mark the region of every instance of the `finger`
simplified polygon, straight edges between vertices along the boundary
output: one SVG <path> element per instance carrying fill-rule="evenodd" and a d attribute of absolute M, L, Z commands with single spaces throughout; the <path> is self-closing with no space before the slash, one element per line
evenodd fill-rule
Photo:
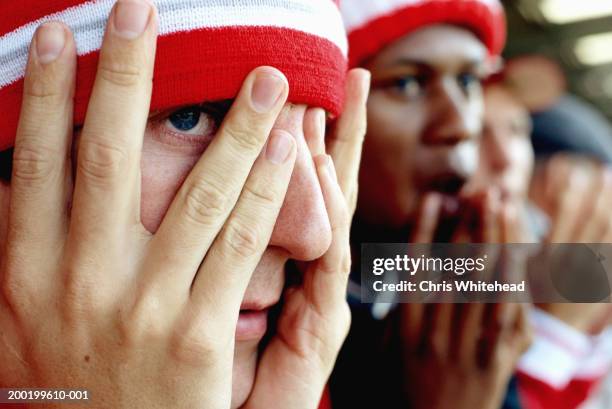
<path fill-rule="evenodd" d="M 484 320 L 482 324 L 483 327 L 479 355 L 479 363 L 483 368 L 489 365 L 498 348 L 499 341 L 504 338 L 508 331 L 512 327 L 509 323 L 516 312 L 517 305 L 508 303 L 495 303 L 486 305 L 484 311 Z"/>
<path fill-rule="evenodd" d="M 517 304 L 517 312 L 514 318 L 513 335 L 515 338 L 515 350 L 518 356 L 520 356 L 528 350 L 533 341 L 534 334 L 532 325 L 530 324 L 528 314 L 528 304 Z"/>
<path fill-rule="evenodd" d="M 415 351 L 419 345 L 421 338 L 421 332 L 423 328 L 423 317 L 425 310 L 425 304 L 402 304 L 400 307 L 401 318 L 400 323 L 401 327 L 400 332 L 402 336 L 402 343 L 411 353 Z"/>
<path fill-rule="evenodd" d="M 421 202 L 413 234 L 411 241 L 412 243 L 421 244 L 433 243 L 435 235 L 439 222 L 442 210 L 443 200 L 442 196 L 436 193 L 428 193 Z"/>
<path fill-rule="evenodd" d="M 580 243 L 600 243 L 605 232 L 607 221 L 610 217 L 610 205 L 612 204 L 610 198 L 612 190 L 612 173 L 604 169 L 598 169 L 593 173 L 596 173 L 591 183 L 591 192 L 595 197 L 593 201 L 591 197 L 583 199 L 583 212 L 580 216 L 584 223 L 582 228 L 578 230 L 573 241 Z"/>
<path fill-rule="evenodd" d="M 575 215 L 580 206 L 580 201 L 584 191 L 584 185 L 589 182 L 584 179 L 584 175 L 580 172 L 573 171 L 569 174 L 564 188 L 556 195 L 556 199 L 553 206 L 552 227 L 549 236 L 549 242 L 554 243 L 564 243 L 571 242 L 571 234 L 575 227 L 572 215 Z"/>
<path fill-rule="evenodd" d="M 311 154 L 313 158 L 320 155 L 325 154 L 326 150 L 325 145 L 326 119 L 326 115 L 324 110 L 320 108 L 309 108 L 304 115 L 304 136 Z"/>
<path fill-rule="evenodd" d="M 483 201 L 479 202 L 477 217 L 477 230 L 475 236 L 477 243 L 498 243 L 500 235 L 499 233 L 500 211 L 500 197 L 498 189 L 489 189 L 486 194 Z"/>
<path fill-rule="evenodd" d="M 327 314 L 338 305 L 345 303 L 348 281 L 351 265 L 351 255 L 349 242 L 350 220 L 344 197 L 339 185 L 333 161 L 329 155 L 322 155 L 315 158 L 315 163 L 321 186 L 332 231 L 332 240 L 330 246 L 325 254 L 311 265 L 305 276 L 305 287 L 308 298 L 316 310 L 321 314 Z"/>
<path fill-rule="evenodd" d="M 458 218 L 454 229 L 451 233 L 450 242 L 457 243 L 482 242 L 475 237 L 479 231 L 479 227 L 481 222 L 480 217 L 481 217 L 480 212 L 477 207 L 473 205 L 473 200 L 462 202 L 462 206 L 458 213 Z"/>
<path fill-rule="evenodd" d="M 75 188 L 70 236 L 72 244 L 81 248 L 85 257 L 113 252 L 124 245 L 128 230 L 140 225 L 140 161 L 141 149 L 149 111 L 157 32 L 157 14 L 149 0 L 119 0 L 111 12 L 99 58 L 97 74 L 79 144 Z"/>
<path fill-rule="evenodd" d="M 350 320 L 350 313 L 345 299 L 346 283 L 344 276 L 348 274 L 350 258 L 348 243 L 348 232 L 343 219 L 346 214 L 343 197 L 336 180 L 331 159 L 328 155 L 321 155 L 314 158 L 327 207 L 333 232 L 331 245 L 328 251 L 307 270 L 303 286 L 290 288 L 285 294 L 285 303 L 282 314 L 279 320 L 277 333 L 266 348 L 258 364 L 257 377 L 253 391 L 246 405 L 248 408 L 271 407 L 308 407 L 318 404 L 324 384 L 329 377 L 342 342 L 346 336 Z M 299 377 L 301 383 L 310 385 L 304 393 L 294 394 L 283 393 L 295 385 L 288 385 L 295 380 L 295 376 Z M 271 405 L 269 396 L 282 396 L 284 401 L 280 405 L 277 397 Z M 265 379 L 277 379 L 272 385 L 267 384 Z M 280 373 L 294 375 L 277 377 Z"/>
<path fill-rule="evenodd" d="M 449 303 L 442 303 L 440 304 L 427 304 L 426 309 L 422 334 L 423 337 L 421 351 L 426 355 L 433 356 L 443 360 L 448 357 L 450 353 L 451 338 L 452 330 L 452 321 L 454 305 Z"/>
<path fill-rule="evenodd" d="M 246 79 L 238 96 L 219 131 L 179 190 L 158 230 L 150 243 L 149 252 L 150 265 L 144 282 L 155 287 L 164 294 L 182 297 L 186 294 L 205 255 L 237 202 L 254 163 L 259 155 L 286 100 L 288 93 L 288 84 L 284 75 L 277 70 L 269 67 L 260 67 L 252 72 Z M 169 292 L 165 289 L 175 289 L 177 293 Z M 174 271 L 172 276 L 167 275 L 169 270 Z"/>
<path fill-rule="evenodd" d="M 519 217 L 519 212 L 518 205 L 514 203 L 508 203 L 502 206 L 501 210 L 500 243 L 523 243 L 529 239 L 523 234 L 523 222 Z"/>
<path fill-rule="evenodd" d="M 198 317 L 205 313 L 208 328 L 211 320 L 223 325 L 235 324 L 243 297 L 251 276 L 267 247 L 290 181 L 296 157 L 296 145 L 293 137 L 288 131 L 273 131 L 261 157 L 257 160 L 235 207 L 209 251 L 194 280 L 191 293 L 192 307 Z M 195 321 L 202 322 L 206 320 L 196 319 Z"/>
<path fill-rule="evenodd" d="M 346 198 L 350 213 L 354 212 L 357 194 L 357 181 L 360 164 L 362 147 L 366 131 L 367 111 L 367 101 L 370 83 L 370 73 L 362 69 L 355 69 L 348 72 L 346 86 L 346 105 L 343 113 L 337 122 L 334 131 L 327 141 L 329 151 L 335 164 L 340 186 Z"/>
<path fill-rule="evenodd" d="M 71 175 L 69 158 L 72 128 L 73 97 L 75 84 L 76 50 L 72 35 L 67 27 L 60 23 L 48 23 L 38 28 L 33 41 L 25 76 L 23 99 L 19 125 L 16 136 L 11 184 L 10 225 L 19 228 L 11 228 L 9 240 L 12 249 L 23 254 L 12 254 L 18 259 L 33 262 L 36 257 L 45 255 L 44 251 L 62 242 L 66 231 L 68 197 L 71 191 Z"/>
<path fill-rule="evenodd" d="M 480 303 L 471 303 L 462 305 L 460 323 L 458 326 L 458 331 L 455 336 L 456 341 L 457 355 L 462 362 L 473 364 L 473 360 L 477 352 L 478 341 L 482 333 L 482 326 L 484 309 L 484 304 Z"/>

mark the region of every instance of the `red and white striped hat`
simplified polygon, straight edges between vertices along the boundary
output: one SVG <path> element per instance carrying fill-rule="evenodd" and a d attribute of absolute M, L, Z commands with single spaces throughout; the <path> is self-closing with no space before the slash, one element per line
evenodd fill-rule
<path fill-rule="evenodd" d="M 463 26 L 475 32 L 486 46 L 492 56 L 498 56 L 502 52 L 506 39 L 506 23 L 504 10 L 499 0 L 342 0 L 341 11 L 348 34 L 350 47 L 349 58 L 349 66 L 357 66 L 389 44 L 408 34 L 425 26 L 443 23 Z"/>
<path fill-rule="evenodd" d="M 151 109 L 156 110 L 209 101 L 234 98 L 247 74 L 258 65 L 269 65 L 278 68 L 287 76 L 290 84 L 289 101 L 323 108 L 336 115 L 342 108 L 344 82 L 347 65 L 347 40 L 338 6 L 338 0 L 153 0 L 158 8 L 160 25 Z M 107 19 L 116 0 L 2 0 L 0 4 L 0 117 L 0 151 L 14 144 L 29 45 L 36 29 L 41 23 L 52 20 L 65 22 L 72 30 L 75 36 L 79 58 L 75 102 L 75 124 L 82 124 L 94 80 L 97 61 Z"/>

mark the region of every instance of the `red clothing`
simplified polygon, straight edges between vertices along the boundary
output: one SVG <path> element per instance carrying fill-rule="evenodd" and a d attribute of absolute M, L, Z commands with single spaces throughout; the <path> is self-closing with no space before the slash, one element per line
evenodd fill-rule
<path fill-rule="evenodd" d="M 319 409 L 332 409 L 330 395 L 329 397 L 329 392 L 328 388 L 325 388 L 319 407 Z"/>
<path fill-rule="evenodd" d="M 575 409 L 587 401 L 596 386 L 603 380 L 610 370 L 612 362 L 612 330 L 608 329 L 598 336 L 592 336 L 582 333 L 543 311 L 534 308 L 530 315 L 536 335 L 533 344 L 521 359 L 518 366 L 518 391 L 524 409 Z"/>

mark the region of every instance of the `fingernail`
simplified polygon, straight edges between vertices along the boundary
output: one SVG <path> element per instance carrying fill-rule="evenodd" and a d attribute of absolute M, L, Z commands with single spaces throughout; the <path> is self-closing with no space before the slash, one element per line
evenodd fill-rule
<path fill-rule="evenodd" d="M 269 161 L 275 164 L 281 164 L 285 162 L 289 156 L 293 145 L 293 137 L 286 132 L 282 131 L 276 131 L 278 132 L 273 132 L 267 144 L 266 151 L 266 156 Z"/>
<path fill-rule="evenodd" d="M 125 39 L 132 40 L 143 34 L 150 18 L 151 10 L 151 4 L 144 0 L 119 0 L 115 11 L 114 22 L 114 26 L 116 34 Z"/>
<path fill-rule="evenodd" d="M 47 64 L 53 62 L 59 57 L 65 47 L 66 39 L 66 33 L 62 25 L 55 23 L 46 23 L 40 27 L 37 32 L 36 45 L 36 50 L 40 63 Z"/>
<path fill-rule="evenodd" d="M 282 94 L 286 86 L 286 80 L 276 75 L 259 73 L 256 78 L 251 91 L 252 102 L 255 110 L 260 113 L 265 113 L 270 111 L 276 105 Z"/>

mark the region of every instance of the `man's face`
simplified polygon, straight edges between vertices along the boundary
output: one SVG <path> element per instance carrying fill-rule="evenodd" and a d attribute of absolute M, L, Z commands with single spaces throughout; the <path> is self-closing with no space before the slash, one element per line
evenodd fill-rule
<path fill-rule="evenodd" d="M 238 407 L 245 402 L 253 386 L 258 355 L 258 346 L 267 329 L 268 309 L 279 301 L 285 283 L 284 266 L 288 259 L 307 261 L 318 258 L 324 254 L 331 242 L 331 230 L 328 216 L 315 168 L 303 132 L 303 119 L 307 107 L 287 104 L 274 126 L 289 132 L 295 136 L 297 144 L 297 158 L 287 194 L 268 247 L 253 274 L 241 306 L 240 318 L 237 325 L 233 377 L 232 407 Z M 142 159 L 141 220 L 146 229 L 153 233 L 158 229 L 178 189 L 214 137 L 228 104 L 212 104 L 199 107 L 186 107 L 178 110 L 153 114 L 149 120 L 144 139 Z"/>
<path fill-rule="evenodd" d="M 404 37 L 387 47 L 365 66 L 372 71 L 373 88 L 368 103 L 368 131 L 365 143 L 360 178 L 359 212 L 361 217 L 370 223 L 398 227 L 413 221 L 420 197 L 427 191 L 439 191 L 455 195 L 476 171 L 478 159 L 478 137 L 481 131 L 483 111 L 481 80 L 487 69 L 487 49 L 473 33 L 461 28 L 444 25 L 436 25 L 419 30 Z"/>
<path fill-rule="evenodd" d="M 527 109 L 507 90 L 503 86 L 494 85 L 487 88 L 485 94 L 485 115 L 480 164 L 475 180 L 475 186 L 496 186 L 504 199 L 524 200 L 526 197 L 530 179 L 533 170 L 534 154 L 530 139 L 531 127 L 531 121 Z"/>

